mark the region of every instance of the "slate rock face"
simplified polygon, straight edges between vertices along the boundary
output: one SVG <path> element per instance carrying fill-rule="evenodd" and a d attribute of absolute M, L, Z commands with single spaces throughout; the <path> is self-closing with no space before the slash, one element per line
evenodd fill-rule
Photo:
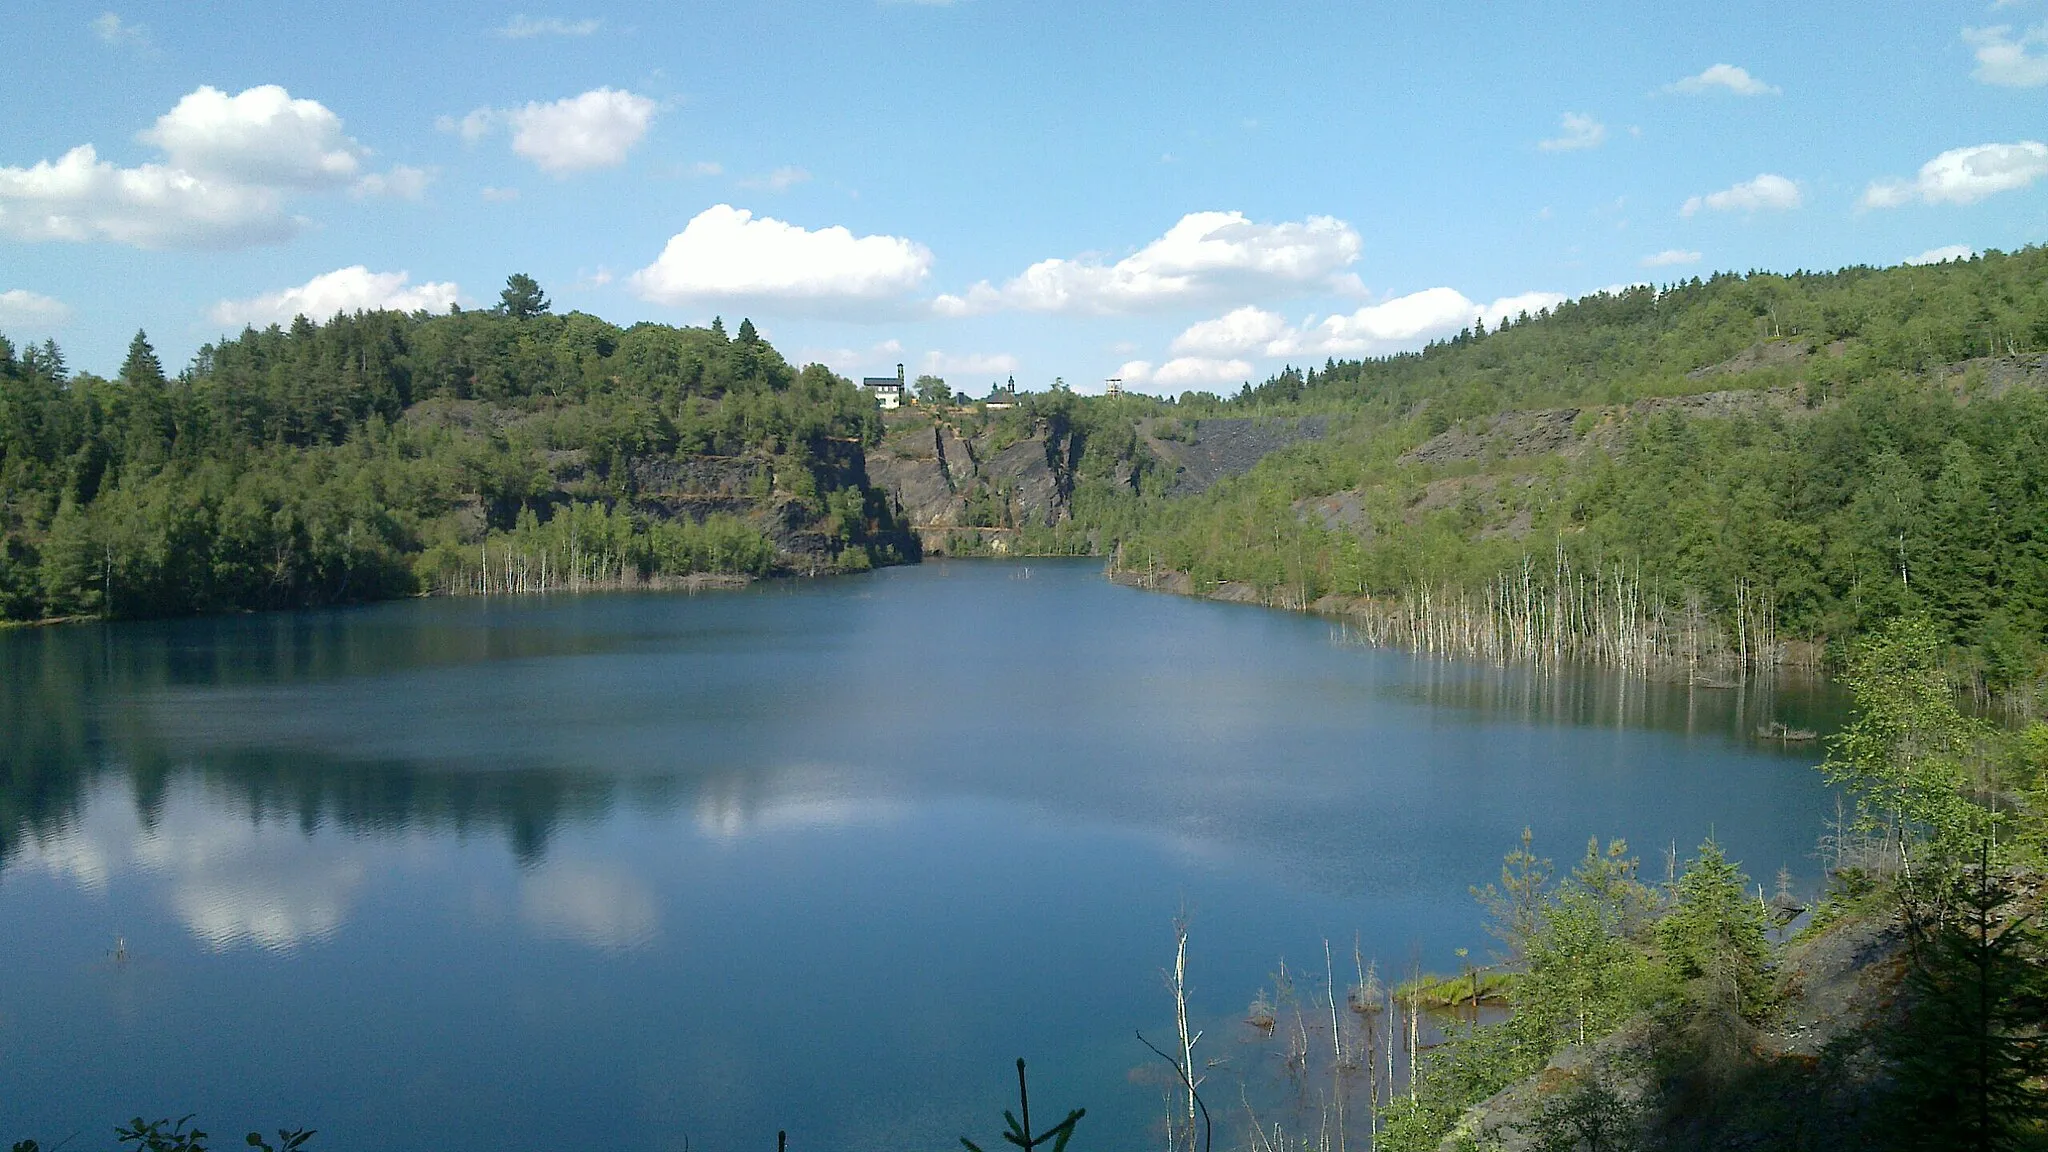
<path fill-rule="evenodd" d="M 1322 439 L 1327 433 L 1326 417 L 1304 417 L 1295 419 L 1267 420 L 1243 418 L 1207 419 L 1192 423 L 1190 441 L 1150 440 L 1148 445 L 1175 471 L 1176 478 L 1167 495 L 1172 496 L 1198 494 L 1222 479 L 1247 473 L 1269 454 L 1302 441 Z"/>
<path fill-rule="evenodd" d="M 1012 513 L 1018 523 L 1051 526 L 1067 518 L 1070 481 L 1053 467 L 1055 456 L 1043 437 L 1031 437 L 1012 444 L 988 459 L 985 474 L 993 486 L 1010 492 Z"/>

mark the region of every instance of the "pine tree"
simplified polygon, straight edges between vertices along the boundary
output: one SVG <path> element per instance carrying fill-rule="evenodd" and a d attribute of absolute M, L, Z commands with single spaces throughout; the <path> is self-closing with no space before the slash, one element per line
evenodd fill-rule
<path fill-rule="evenodd" d="M 1908 942 L 1907 1011 L 1901 1024 L 1887 1033 L 1883 1047 L 1896 1088 L 1888 1103 L 1898 1122 L 1890 1126 L 1907 1148 L 1993 1150 L 2036 1146 L 2040 1117 L 2048 1114 L 2048 1094 L 2039 1081 L 2048 1074 L 2048 1044 L 2044 1044 L 2042 1021 L 2048 1014 L 2048 977 L 2039 966 L 2042 938 L 2031 910 L 2015 908 L 2011 883 L 1992 868 L 1987 840 L 1977 865 L 1952 881 L 1932 900 L 1915 899 L 1909 888 L 1904 908 Z"/>
<path fill-rule="evenodd" d="M 505 288 L 501 294 L 500 311 L 516 319 L 528 319 L 547 313 L 551 305 L 538 283 L 531 277 L 523 273 L 517 273 L 508 277 Z"/>
<path fill-rule="evenodd" d="M 162 366 L 144 331 L 138 330 L 131 342 L 119 375 L 123 382 L 132 385 L 153 385 L 161 388 L 166 382 Z"/>
<path fill-rule="evenodd" d="M 757 330 L 750 320 L 744 317 L 737 333 L 737 342 L 751 346 L 760 342 Z"/>
<path fill-rule="evenodd" d="M 1708 839 L 1677 882 L 1673 910 L 1657 923 L 1657 937 L 1673 974 L 1699 987 L 1706 999 L 1725 1003 L 1753 1023 L 1759 1021 L 1773 1003 L 1766 912 L 1761 902 L 1748 894 L 1748 879 L 1712 839 Z"/>

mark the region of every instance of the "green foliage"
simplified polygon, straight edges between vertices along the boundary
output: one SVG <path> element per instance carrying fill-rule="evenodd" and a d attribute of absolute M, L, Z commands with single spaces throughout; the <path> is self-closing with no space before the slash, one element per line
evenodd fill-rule
<path fill-rule="evenodd" d="M 1200 590 L 1230 580 L 1292 605 L 1334 595 L 1414 600 L 1424 593 L 1462 595 L 1483 617 L 1489 587 L 1527 572 L 1542 603 L 1557 592 L 1558 555 L 1574 579 L 1630 577 L 1652 622 L 1684 619 L 1735 658 L 1762 640 L 1841 641 L 1904 612 L 1924 613 L 1940 632 L 1948 671 L 1983 694 L 2028 690 L 2048 676 L 2048 399 L 2028 361 L 2004 361 L 2005 381 L 1957 362 L 2048 346 L 2048 247 L 1932 268 L 1849 269 L 1829 274 L 1723 276 L 1576 300 L 1484 335 L 1469 334 L 1412 354 L 1289 370 L 1227 402 L 1187 394 L 1174 415 L 1334 413 L 1328 438 L 1286 450 L 1195 498 L 1074 505 L 1077 529 L 1130 568 L 1186 572 Z M 1576 438 L 1568 455 L 1526 455 L 1502 413 L 1550 408 Z M 1353 523 L 1325 523 L 1308 505 L 1332 493 L 1350 493 L 1365 514 Z M 1466 439 L 1432 463 L 1404 455 L 1429 437 L 1457 428 Z M 1728 401 L 1671 404 L 1669 397 L 1734 392 Z"/>
<path fill-rule="evenodd" d="M 1924 881 L 1906 890 L 1905 917 L 1909 959 L 1904 1020 L 1883 1035 L 1880 1046 L 1894 1082 L 1885 1104 L 1899 1148 L 1995 1150 L 2038 1147 L 2048 1131 L 2042 1119 L 2048 1116 L 2048 1046 L 2042 1043 L 2041 1024 L 2048 1015 L 2048 976 L 2041 967 L 2048 954 L 2033 911 L 2018 906 L 2013 885 L 1992 867 L 1987 842 L 1976 865 L 1961 876 Z"/>
<path fill-rule="evenodd" d="M 1641 1146 L 1642 1117 L 1640 1108 L 1617 1093 L 1606 1080 L 1596 1075 L 1582 1077 L 1545 1097 L 1535 1116 L 1516 1126 L 1527 1139 L 1530 1152 L 1628 1152 Z"/>
<path fill-rule="evenodd" d="M 1768 917 L 1759 895 L 1751 895 L 1747 877 L 1726 857 L 1716 842 L 1709 838 L 1678 880 L 1670 909 L 1656 924 L 1656 937 L 1672 976 L 1691 985 L 1694 1002 L 1725 1006 L 1753 1024 L 1763 1021 L 1774 1005 Z"/>
<path fill-rule="evenodd" d="M 82 615 L 150 616 L 361 601 L 480 584 L 485 563 L 501 573 L 521 555 L 575 581 L 606 565 L 615 581 L 699 572 L 763 573 L 777 562 L 770 536 L 803 533 L 842 569 L 915 554 L 882 495 L 866 483 L 860 452 L 881 430 L 873 401 L 820 365 L 795 371 L 746 324 L 736 342 L 717 331 L 642 324 L 623 330 L 586 314 L 552 315 L 537 283 L 512 276 L 500 309 L 439 315 L 369 312 L 252 331 L 204 347 L 176 381 L 167 381 L 146 338 L 139 332 L 117 379 L 68 374 L 54 344 L 19 355 L 0 339 L 0 620 Z M 608 518 L 599 548 L 581 547 L 595 508 Z M 759 487 L 736 491 L 723 477 L 751 475 Z"/>
<path fill-rule="evenodd" d="M 1943 646 L 1939 630 L 1924 617 L 1899 617 L 1854 648 L 1845 679 L 1857 706 L 1853 721 L 1833 740 L 1823 769 L 1831 783 L 1847 788 L 1857 800 L 1860 829 L 1881 833 L 1895 846 L 1899 863 L 1909 871 L 1922 856 L 1933 855 L 1935 864 L 1964 856 L 2000 822 L 1996 812 L 1972 801 L 1970 793 L 1985 780 L 1980 747 L 1992 736 L 1987 726 L 1962 714 L 1940 663 Z"/>
<path fill-rule="evenodd" d="M 546 313 L 550 308 L 550 304 L 538 283 L 531 277 L 523 273 L 515 273 L 508 278 L 500 300 L 499 311 L 516 319 L 525 320 Z"/>

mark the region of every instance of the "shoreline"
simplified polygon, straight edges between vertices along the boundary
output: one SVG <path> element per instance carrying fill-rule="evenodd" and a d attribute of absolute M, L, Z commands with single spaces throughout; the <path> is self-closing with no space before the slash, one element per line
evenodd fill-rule
<path fill-rule="evenodd" d="M 1462 595 L 1420 605 L 1403 598 L 1327 594 L 1310 601 L 1263 593 L 1248 583 L 1222 580 L 1206 592 L 1197 588 L 1190 573 L 1174 570 L 1148 572 L 1116 567 L 1112 561 L 1104 573 L 1112 583 L 1141 590 L 1325 617 L 1357 630 L 1360 643 L 1414 653 L 1440 655 L 1498 665 L 1550 666 L 1567 663 L 1594 666 L 1712 689 L 1737 689 L 1750 675 L 1826 675 L 1825 640 L 1775 640 L 1769 650 L 1749 644 L 1740 652 L 1718 643 L 1719 629 L 1697 628 L 1681 637 L 1647 629 L 1619 643 L 1572 634 L 1535 635 L 1514 630 L 1496 616 L 1474 608 Z"/>

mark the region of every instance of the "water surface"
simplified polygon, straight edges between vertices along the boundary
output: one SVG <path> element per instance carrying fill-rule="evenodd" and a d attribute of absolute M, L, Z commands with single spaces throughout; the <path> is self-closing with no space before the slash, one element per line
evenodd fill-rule
<path fill-rule="evenodd" d="M 1159 970 L 1170 961 L 1175 912 L 1191 915 L 1195 1010 L 1225 1057 L 1236 1018 L 1279 959 L 1320 970 L 1325 937 L 1394 965 L 1454 966 L 1453 948 L 1488 945 L 1468 886 L 1489 880 L 1525 825 L 1563 863 L 1592 836 L 1629 838 L 1653 875 L 1712 833 L 1767 886 L 1782 865 L 1810 884 L 1813 842 L 1834 810 L 1805 749 L 1762 745 L 1749 734 L 1768 717 L 1825 727 L 1836 704 L 1818 690 L 1693 690 L 1582 671 L 1534 675 L 1355 647 L 1318 619 L 1118 589 L 1091 564 L 950 562 L 831 581 L 768 583 L 740 593 L 408 602 L 355 610 L 24 631 L 0 637 L 0 1141 L 104 1133 L 127 1116 L 197 1113 L 214 1133 L 307 1124 L 329 1149 L 766 1148 L 787 1128 L 793 1150 L 940 1148 L 994 1138 L 1019 1054 L 1030 1058 L 1039 1110 L 1090 1109 L 1077 1147 L 1141 1147 L 1160 1108 L 1132 1030 L 1171 1030 Z"/>

